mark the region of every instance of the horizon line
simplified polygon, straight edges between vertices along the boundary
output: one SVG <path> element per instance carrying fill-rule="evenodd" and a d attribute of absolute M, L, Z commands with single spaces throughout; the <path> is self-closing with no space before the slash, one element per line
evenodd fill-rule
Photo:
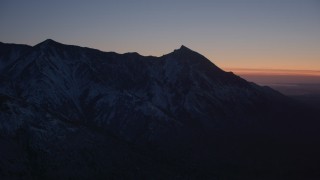
<path fill-rule="evenodd" d="M 235 72 L 236 74 L 249 75 L 275 75 L 300 76 L 320 76 L 320 70 L 315 70 L 297 69 L 280 69 L 274 68 L 276 69 L 268 68 L 238 68 L 226 67 L 222 67 L 223 70 L 228 71 Z"/>

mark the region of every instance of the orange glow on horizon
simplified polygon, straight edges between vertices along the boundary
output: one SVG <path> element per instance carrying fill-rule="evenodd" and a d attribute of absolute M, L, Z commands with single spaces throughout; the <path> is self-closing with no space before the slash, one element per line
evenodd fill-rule
<path fill-rule="evenodd" d="M 228 71 L 234 72 L 235 74 L 244 75 L 254 75 L 267 76 L 272 75 L 272 76 L 276 75 L 281 76 L 313 76 L 320 77 L 320 71 L 314 70 L 294 70 L 276 69 L 259 69 L 241 68 L 222 68 L 223 70 Z"/>

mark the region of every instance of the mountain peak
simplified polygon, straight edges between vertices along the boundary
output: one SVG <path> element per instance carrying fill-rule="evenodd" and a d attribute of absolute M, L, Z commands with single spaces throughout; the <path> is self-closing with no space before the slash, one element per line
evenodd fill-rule
<path fill-rule="evenodd" d="M 51 39 L 46 39 L 46 40 L 36 45 L 37 46 L 41 47 L 56 46 L 61 44 Z"/>
<path fill-rule="evenodd" d="M 182 51 L 193 51 L 187 47 L 183 45 L 181 45 L 181 47 L 177 50 Z"/>
<path fill-rule="evenodd" d="M 196 53 L 194 51 L 183 45 L 180 45 L 182 46 L 178 49 L 175 49 L 173 53 L 176 54 L 176 53 L 181 54 L 189 54 L 190 55 L 192 53 Z"/>
<path fill-rule="evenodd" d="M 185 48 L 190 49 L 186 47 L 187 46 L 181 45 L 180 49 L 184 49 Z"/>
<path fill-rule="evenodd" d="M 50 44 L 59 44 L 59 43 L 51 39 L 47 39 L 41 43 Z"/>

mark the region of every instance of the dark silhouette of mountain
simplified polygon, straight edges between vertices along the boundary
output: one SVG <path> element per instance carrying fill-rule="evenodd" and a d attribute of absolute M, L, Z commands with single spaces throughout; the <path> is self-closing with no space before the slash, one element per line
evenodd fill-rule
<path fill-rule="evenodd" d="M 62 44 L 51 40 L 47 40 L 35 46 L 17 45 L 0 43 L 0 104 L 0 173 L 1 179 L 100 179 L 259 179 L 314 178 L 319 177 L 319 121 L 319 113 L 287 97 L 268 87 L 262 87 L 247 81 L 232 73 L 223 71 L 203 56 L 183 46 L 162 57 L 142 56 L 137 53 L 129 53 L 121 54 Z"/>

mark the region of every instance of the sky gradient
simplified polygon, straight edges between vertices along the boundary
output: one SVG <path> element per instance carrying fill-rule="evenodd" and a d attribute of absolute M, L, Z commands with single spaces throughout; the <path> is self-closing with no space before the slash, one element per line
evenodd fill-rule
<path fill-rule="evenodd" d="M 0 42 L 34 45 L 46 39 L 50 38 L 62 43 L 90 47 L 106 51 L 113 51 L 121 53 L 128 52 L 137 52 L 143 55 L 151 55 L 160 56 L 180 47 L 182 44 L 204 55 L 220 67 L 230 69 L 242 68 L 300 70 L 307 70 L 320 71 L 320 0 L 314 0 L 201 0 L 195 1 L 183 0 L 143 0 L 129 1 L 119 0 L 97 1 L 56 0 L 52 1 L 44 0 L 0 0 Z"/>

